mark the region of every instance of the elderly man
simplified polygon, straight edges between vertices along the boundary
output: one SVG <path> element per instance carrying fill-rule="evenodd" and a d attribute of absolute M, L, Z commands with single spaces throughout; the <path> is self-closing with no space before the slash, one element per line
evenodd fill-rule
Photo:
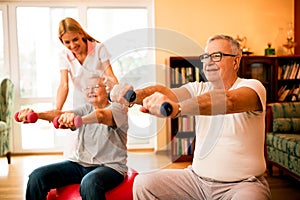
<path fill-rule="evenodd" d="M 182 115 L 191 115 L 196 116 L 196 141 L 193 161 L 191 166 L 184 170 L 177 170 L 167 169 L 140 175 L 136 177 L 134 185 L 134 199 L 141 199 L 231 199 L 243 200 L 252 199 L 270 199 L 270 192 L 268 184 L 263 175 L 266 169 L 264 155 L 264 124 L 266 101 L 266 92 L 264 86 L 257 80 L 239 78 L 237 74 L 241 57 L 241 50 L 238 42 L 229 36 L 217 35 L 208 39 L 204 54 L 199 57 L 203 64 L 203 70 L 208 82 L 191 82 L 180 87 L 171 89 L 163 86 L 151 86 L 137 90 L 135 103 L 143 105 L 140 110 L 159 117 L 163 117 L 160 109 L 163 103 L 168 102 L 173 108 L 169 117 L 176 117 Z M 115 86 L 111 92 L 111 100 L 125 104 L 129 104 L 124 97 L 125 92 L 134 88 L 127 84 L 120 84 Z"/>

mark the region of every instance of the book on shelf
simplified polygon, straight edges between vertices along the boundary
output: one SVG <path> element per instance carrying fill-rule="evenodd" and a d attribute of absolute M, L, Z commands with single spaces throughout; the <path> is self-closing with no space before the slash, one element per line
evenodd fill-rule
<path fill-rule="evenodd" d="M 189 82 L 193 82 L 194 81 L 193 74 L 193 68 L 192 67 L 188 67 L 186 71 L 186 81 Z"/>
<path fill-rule="evenodd" d="M 199 81 L 198 82 L 200 81 L 200 71 L 199 67 L 195 67 L 195 81 Z"/>
<path fill-rule="evenodd" d="M 280 97 L 287 87 L 287 85 L 282 85 L 278 91 L 277 96 Z"/>
<path fill-rule="evenodd" d="M 300 79 L 300 66 L 298 62 L 297 65 L 298 70 L 296 75 L 296 79 Z"/>
<path fill-rule="evenodd" d="M 277 78 L 279 80 L 283 79 L 283 68 L 281 64 L 279 67 L 278 65 L 278 69 Z"/>
<path fill-rule="evenodd" d="M 180 138 L 174 137 L 172 142 L 173 148 L 172 147 L 173 151 L 172 153 L 174 156 L 191 155 L 192 155 L 194 150 L 194 147 L 193 142 L 194 138 L 190 137 L 184 138 Z"/>
<path fill-rule="evenodd" d="M 293 101 L 298 101 L 299 99 L 300 92 L 299 94 L 300 88 L 300 84 L 298 85 L 293 85 L 293 86 L 289 94 L 288 95 L 288 99 L 286 100 Z"/>
<path fill-rule="evenodd" d="M 180 68 L 181 67 L 175 67 L 174 70 L 174 82 L 172 83 L 177 84 L 181 83 L 180 82 L 180 70 L 179 72 Z"/>
<path fill-rule="evenodd" d="M 292 92 L 291 101 L 298 101 L 299 99 L 300 92 L 299 94 L 300 90 L 300 84 L 298 87 L 294 88 L 294 90 Z"/>
<path fill-rule="evenodd" d="M 285 88 L 281 93 L 278 99 L 278 101 L 285 101 L 285 100 L 288 95 L 290 91 L 290 89 L 289 88 Z"/>
<path fill-rule="evenodd" d="M 289 87 L 286 85 L 282 86 L 280 90 L 279 92 L 278 90 L 278 101 L 297 101 L 299 100 L 300 90 L 300 85 L 295 84 Z"/>
<path fill-rule="evenodd" d="M 194 117 L 192 116 L 182 115 L 184 116 L 181 116 L 177 118 L 178 122 L 178 132 L 193 132 L 194 130 Z"/>
<path fill-rule="evenodd" d="M 283 73 L 282 79 L 285 80 L 287 79 L 287 76 L 289 72 L 289 65 L 283 65 L 283 69 L 282 73 Z"/>
<path fill-rule="evenodd" d="M 299 65 L 295 62 L 293 65 L 292 65 L 290 74 L 289 79 L 296 79 L 296 77 L 298 70 Z"/>
<path fill-rule="evenodd" d="M 172 137 L 172 147 L 173 155 L 176 156 L 180 156 L 191 155 L 193 154 L 193 150 L 194 148 L 193 143 L 195 135 L 194 131 L 195 129 L 194 116 L 190 116 L 184 115 L 177 118 L 177 124 L 178 124 L 176 133 L 177 134 Z"/>
<path fill-rule="evenodd" d="M 281 65 L 278 69 L 278 78 L 279 80 L 284 79 L 282 80 L 296 79 L 300 79 L 299 64 L 299 63 L 294 62 L 294 63 L 283 65 L 281 68 Z"/>
<path fill-rule="evenodd" d="M 181 69 L 181 75 L 180 73 L 181 77 L 181 84 L 185 84 L 186 82 L 186 69 L 187 68 L 183 67 Z"/>
<path fill-rule="evenodd" d="M 185 84 L 189 82 L 198 81 L 200 81 L 200 72 L 198 67 L 195 67 L 195 75 L 194 77 L 193 71 L 193 67 L 175 67 L 171 69 L 171 76 L 170 81 L 171 79 L 171 84 L 175 84 L 177 85 L 181 84 Z"/>

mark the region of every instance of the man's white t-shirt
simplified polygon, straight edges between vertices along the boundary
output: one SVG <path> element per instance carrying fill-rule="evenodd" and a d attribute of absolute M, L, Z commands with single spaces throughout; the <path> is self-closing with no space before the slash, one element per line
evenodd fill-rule
<path fill-rule="evenodd" d="M 255 111 L 221 115 L 207 116 L 200 115 L 196 116 L 196 139 L 194 155 L 192 167 L 196 174 L 200 176 L 220 181 L 230 182 L 237 181 L 248 178 L 252 176 L 259 176 L 263 174 L 266 168 L 264 156 L 265 119 L 266 93 L 264 86 L 258 80 L 252 79 L 246 79 L 238 78 L 230 90 L 236 89 L 242 87 L 248 87 L 254 90 L 257 94 L 263 107 L 263 111 Z M 182 86 L 188 89 L 192 96 L 198 96 L 209 91 L 210 89 L 210 83 L 206 82 L 193 82 Z"/>

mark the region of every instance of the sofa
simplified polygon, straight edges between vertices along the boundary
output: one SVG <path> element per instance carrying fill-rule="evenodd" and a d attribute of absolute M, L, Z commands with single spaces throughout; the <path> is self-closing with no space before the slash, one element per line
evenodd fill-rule
<path fill-rule="evenodd" d="M 265 149 L 267 166 L 269 174 L 272 175 L 273 165 L 279 168 L 280 172 L 287 173 L 300 181 L 300 102 L 281 102 L 279 103 L 271 103 L 267 105 L 266 116 L 266 143 Z"/>
<path fill-rule="evenodd" d="M 4 79 L 3 79 L 1 83 L 0 94 L 0 156 L 6 156 L 9 164 L 11 163 L 10 142 L 10 140 L 12 133 L 12 126 L 13 112 L 14 92 L 14 85 L 10 79 L 6 78 Z"/>

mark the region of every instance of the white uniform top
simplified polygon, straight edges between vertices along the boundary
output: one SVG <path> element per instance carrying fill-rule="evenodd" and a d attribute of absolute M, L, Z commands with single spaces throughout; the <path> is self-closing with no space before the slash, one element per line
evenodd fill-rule
<path fill-rule="evenodd" d="M 69 160 L 76 162 L 86 167 L 93 166 L 103 165 L 114 169 L 120 173 L 125 175 L 127 171 L 127 145 L 128 118 L 126 110 L 121 107 L 123 106 L 117 103 L 113 103 L 107 107 L 112 111 L 113 116 L 116 126 L 114 127 L 96 123 L 92 124 L 85 124 L 79 128 L 76 142 L 75 146 L 75 150 L 72 155 L 69 156 Z M 77 115 L 82 116 L 89 114 L 94 111 L 94 106 L 90 104 L 86 104 L 72 111 Z"/>
<path fill-rule="evenodd" d="M 74 103 L 74 107 L 78 107 L 76 106 L 87 102 L 85 95 L 82 91 L 83 86 L 90 74 L 98 73 L 101 77 L 105 70 L 105 66 L 102 64 L 110 59 L 110 55 L 105 47 L 102 43 L 88 41 L 87 43 L 88 49 L 86 58 L 82 64 L 79 62 L 70 50 L 65 48 L 60 54 L 59 61 L 59 70 L 68 70 L 71 79 L 73 83 L 75 89 L 74 94 L 74 100 L 77 100 Z"/>
<path fill-rule="evenodd" d="M 255 111 L 221 115 L 209 116 L 196 116 L 196 143 L 192 167 L 195 172 L 199 176 L 226 182 L 236 181 L 248 178 L 251 176 L 258 176 L 263 174 L 266 168 L 264 156 L 265 119 L 266 97 L 266 92 L 264 87 L 258 80 L 252 79 L 244 79 L 238 78 L 230 90 L 236 89 L 242 87 L 248 87 L 254 90 L 257 94 L 263 107 L 263 111 Z M 211 83 L 205 82 L 195 82 L 182 86 L 188 89 L 192 96 L 198 96 L 209 91 Z"/>

